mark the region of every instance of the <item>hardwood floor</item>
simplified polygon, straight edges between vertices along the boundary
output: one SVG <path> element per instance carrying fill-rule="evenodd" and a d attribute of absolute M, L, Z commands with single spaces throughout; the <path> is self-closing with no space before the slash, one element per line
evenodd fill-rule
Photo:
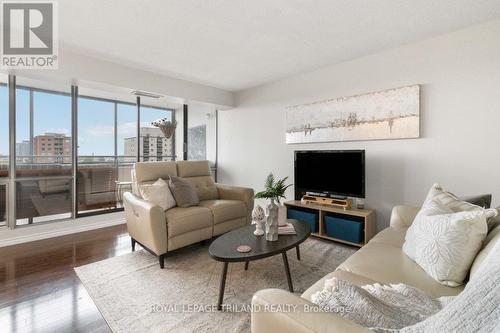
<path fill-rule="evenodd" d="M 109 328 L 72 268 L 131 252 L 131 243 L 125 225 L 121 225 L 112 227 L 18 245 L 0 248 L 0 332 L 110 332 Z"/>

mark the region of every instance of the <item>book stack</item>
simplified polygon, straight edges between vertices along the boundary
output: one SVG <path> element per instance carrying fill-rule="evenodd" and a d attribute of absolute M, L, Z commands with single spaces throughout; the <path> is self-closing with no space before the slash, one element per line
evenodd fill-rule
<path fill-rule="evenodd" d="M 281 235 L 292 235 L 296 234 L 295 230 L 292 224 L 291 223 L 287 223 L 287 224 L 283 226 L 279 226 L 278 229 L 278 234 Z"/>

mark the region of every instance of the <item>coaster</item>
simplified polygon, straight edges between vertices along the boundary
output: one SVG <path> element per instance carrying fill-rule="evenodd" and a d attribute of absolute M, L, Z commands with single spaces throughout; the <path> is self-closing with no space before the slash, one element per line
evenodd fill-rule
<path fill-rule="evenodd" d="M 240 245 L 239 247 L 238 245 L 237 251 L 241 253 L 246 253 L 251 251 L 253 249 L 250 246 L 246 245 Z"/>

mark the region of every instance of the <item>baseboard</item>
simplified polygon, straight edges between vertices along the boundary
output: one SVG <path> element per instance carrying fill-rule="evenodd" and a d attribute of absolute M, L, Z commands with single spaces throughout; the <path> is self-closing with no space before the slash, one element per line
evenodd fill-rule
<path fill-rule="evenodd" d="M 86 218 L 82 218 L 75 220 L 58 222 L 54 222 L 49 224 L 44 224 L 37 226 L 24 227 L 19 229 L 9 230 L 8 229 L 0 231 L 0 247 L 4 247 L 24 243 L 61 236 L 87 231 L 118 225 L 126 223 L 125 217 L 117 217 L 109 218 L 108 214 L 100 215 L 103 219 L 100 219 L 95 216 L 86 220 Z"/>

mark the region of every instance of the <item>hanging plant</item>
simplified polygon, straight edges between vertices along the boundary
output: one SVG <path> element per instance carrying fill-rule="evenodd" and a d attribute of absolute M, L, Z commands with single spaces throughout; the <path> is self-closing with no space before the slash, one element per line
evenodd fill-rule
<path fill-rule="evenodd" d="M 175 131 L 177 125 L 177 121 L 175 120 L 171 121 L 166 118 L 164 118 L 151 122 L 154 127 L 160 128 L 160 129 L 166 138 L 168 139 L 172 137 Z"/>

